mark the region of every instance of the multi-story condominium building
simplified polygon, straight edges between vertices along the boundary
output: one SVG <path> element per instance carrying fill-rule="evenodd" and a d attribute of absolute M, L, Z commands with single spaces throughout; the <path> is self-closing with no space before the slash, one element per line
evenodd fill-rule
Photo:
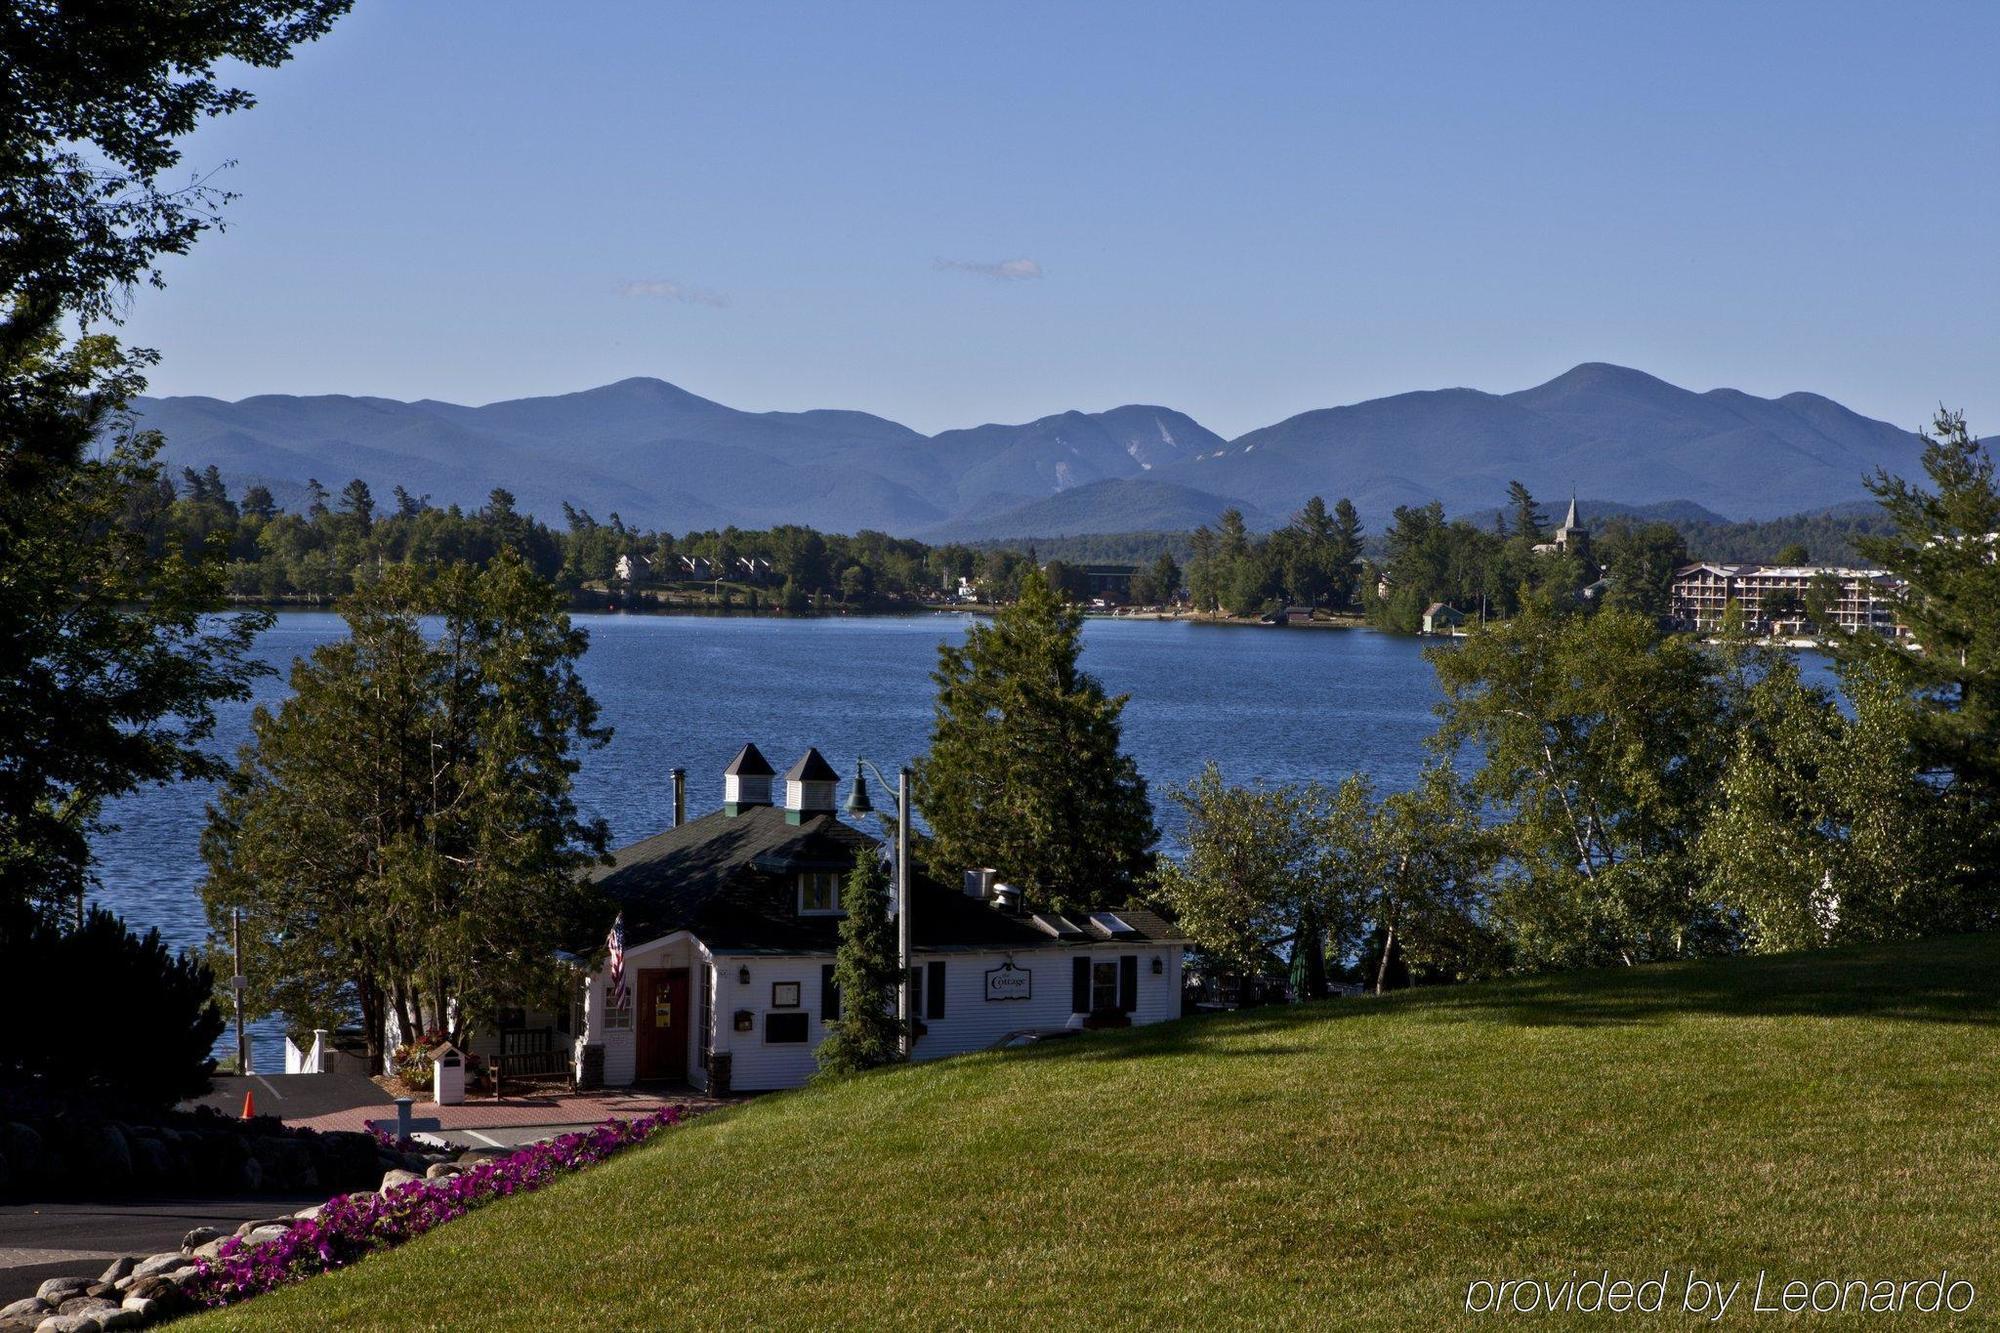
<path fill-rule="evenodd" d="M 1751 633 L 1795 638 L 1806 634 L 1807 605 L 1821 587 L 1833 594 L 1832 613 L 1839 627 L 1846 630 L 1870 629 L 1892 638 L 1900 632 L 1895 610 L 1900 583 L 1883 570 L 1821 566 L 1729 565 L 1704 562 L 1678 569 L 1672 585 L 1671 608 L 1677 622 L 1700 633 L 1719 630 L 1730 602 L 1740 605 L 1746 627 Z"/>

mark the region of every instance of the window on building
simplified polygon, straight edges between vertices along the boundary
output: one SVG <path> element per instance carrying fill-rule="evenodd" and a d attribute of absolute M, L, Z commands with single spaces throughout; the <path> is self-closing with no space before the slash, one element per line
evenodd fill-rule
<path fill-rule="evenodd" d="M 799 910 L 801 914 L 837 914 L 840 910 L 839 902 L 840 876 L 832 871 L 803 872 L 799 878 Z"/>
<path fill-rule="evenodd" d="M 808 1015 L 802 1011 L 766 1013 L 766 1027 L 765 1040 L 767 1044 L 802 1044 L 808 1040 Z"/>
<path fill-rule="evenodd" d="M 1116 959 L 1092 960 L 1091 971 L 1091 1012 L 1115 1010 L 1119 1007 L 1119 967 Z"/>
<path fill-rule="evenodd" d="M 605 987 L 604 1008 L 604 1026 L 606 1030 L 629 1030 L 632 1025 L 632 989 L 629 985 L 625 988 L 622 1005 L 614 1004 L 612 988 L 608 982 Z"/>

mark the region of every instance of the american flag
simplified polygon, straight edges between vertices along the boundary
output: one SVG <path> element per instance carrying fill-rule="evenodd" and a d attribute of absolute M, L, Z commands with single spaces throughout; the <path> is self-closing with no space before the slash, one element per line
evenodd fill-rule
<path fill-rule="evenodd" d="M 624 979 L 624 929 L 621 911 L 616 918 L 607 938 L 610 969 L 609 1008 L 622 1009 L 628 1004 Z"/>

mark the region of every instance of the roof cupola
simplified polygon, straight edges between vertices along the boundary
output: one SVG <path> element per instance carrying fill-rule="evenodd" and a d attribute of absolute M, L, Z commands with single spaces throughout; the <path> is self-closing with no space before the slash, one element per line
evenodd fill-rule
<path fill-rule="evenodd" d="M 774 770 L 753 743 L 746 743 L 724 771 L 724 813 L 734 818 L 752 808 L 772 805 L 771 787 Z"/>
<path fill-rule="evenodd" d="M 838 781 L 838 774 L 816 748 L 810 748 L 785 774 L 785 807 L 787 821 L 796 825 L 820 814 L 832 815 L 835 810 L 835 791 Z"/>

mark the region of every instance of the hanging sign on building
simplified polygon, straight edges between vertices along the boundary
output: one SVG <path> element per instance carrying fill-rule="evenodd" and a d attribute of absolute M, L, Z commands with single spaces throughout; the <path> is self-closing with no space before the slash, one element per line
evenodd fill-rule
<path fill-rule="evenodd" d="M 985 974 L 987 1001 L 1028 1000 L 1032 998 L 1032 972 L 1008 963 L 999 968 L 988 970 Z"/>

